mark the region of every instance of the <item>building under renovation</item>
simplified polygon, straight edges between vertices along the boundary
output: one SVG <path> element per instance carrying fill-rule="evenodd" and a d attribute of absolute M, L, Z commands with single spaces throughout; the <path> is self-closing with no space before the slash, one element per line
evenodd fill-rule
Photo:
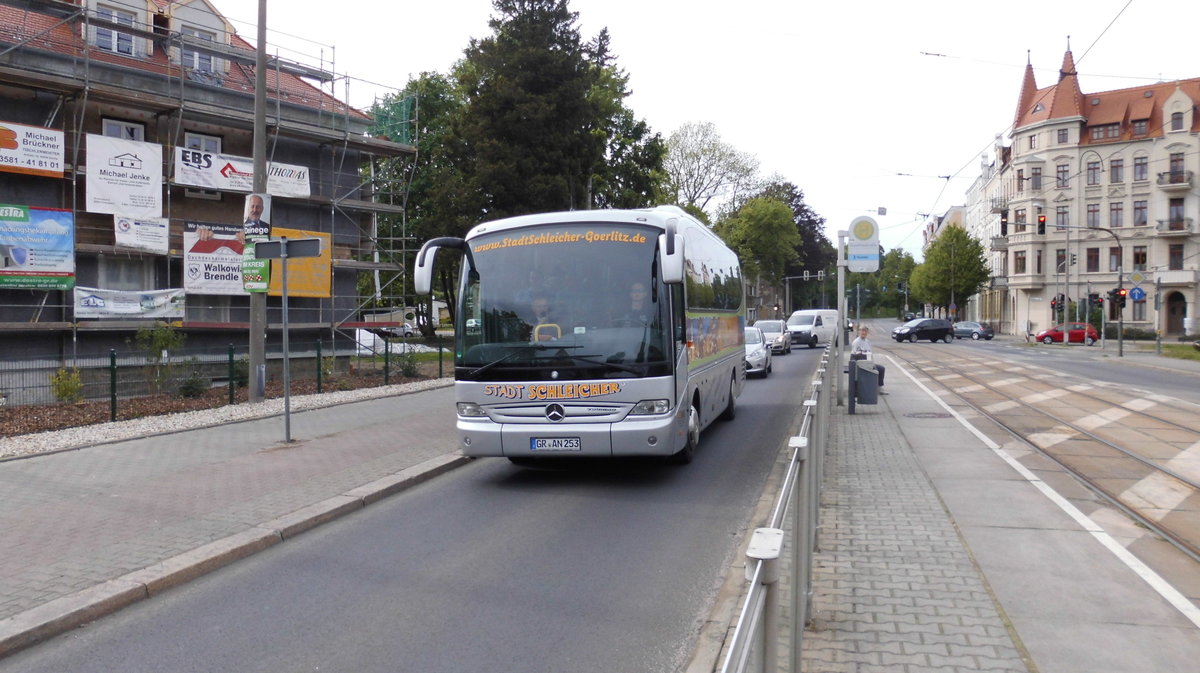
<path fill-rule="evenodd" d="M 68 364 L 126 347 L 138 328 L 169 324 L 186 334 L 189 347 L 247 344 L 251 290 L 267 291 L 267 353 L 279 350 L 283 307 L 278 262 L 265 271 L 243 258 L 252 205 L 256 52 L 208 2 L 151 0 L 0 0 L 0 349 L 8 359 L 37 359 Z M 292 262 L 287 307 L 292 341 L 330 339 L 372 322 L 375 307 L 402 306 L 402 235 L 391 233 L 404 214 L 401 203 L 387 195 L 402 192 L 403 185 L 380 184 L 372 175 L 404 175 L 415 151 L 406 127 L 379 133 L 373 119 L 333 95 L 349 83 L 328 64 L 311 64 L 270 57 L 265 75 L 267 184 L 263 216 L 272 237 L 319 238 L 320 255 Z"/>

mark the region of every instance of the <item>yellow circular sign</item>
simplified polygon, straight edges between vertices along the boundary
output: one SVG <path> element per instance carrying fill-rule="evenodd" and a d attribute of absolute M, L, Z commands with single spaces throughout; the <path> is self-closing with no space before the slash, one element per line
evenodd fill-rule
<path fill-rule="evenodd" d="M 876 234 L 876 223 L 870 218 L 863 217 L 858 219 L 853 223 L 852 234 L 856 239 L 863 241 L 871 240 Z"/>

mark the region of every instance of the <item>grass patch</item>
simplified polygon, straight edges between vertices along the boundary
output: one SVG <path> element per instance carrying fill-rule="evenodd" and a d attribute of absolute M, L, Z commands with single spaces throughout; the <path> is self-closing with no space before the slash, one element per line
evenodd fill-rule
<path fill-rule="evenodd" d="M 1180 359 L 1193 360 L 1200 361 L 1200 350 L 1196 350 L 1191 344 L 1163 344 L 1162 355 L 1168 357 Z"/>

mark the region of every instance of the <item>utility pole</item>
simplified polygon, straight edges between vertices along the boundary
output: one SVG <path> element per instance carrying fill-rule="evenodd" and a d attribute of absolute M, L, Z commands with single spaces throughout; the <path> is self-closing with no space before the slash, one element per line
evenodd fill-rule
<path fill-rule="evenodd" d="M 837 334 L 835 338 L 834 376 L 837 406 L 843 406 L 841 376 L 836 370 L 841 367 L 843 342 L 845 338 L 846 301 L 845 290 L 845 277 L 848 267 L 848 262 L 846 256 L 846 241 L 849 235 L 849 230 L 838 230 L 837 266 L 838 273 L 837 286 L 837 303 L 838 317 Z"/>
<path fill-rule="evenodd" d="M 265 193 L 267 181 L 266 170 L 266 32 L 267 0 L 258 0 L 257 46 L 255 68 L 255 93 L 253 131 L 253 191 L 257 194 Z M 265 345 L 267 325 L 266 312 L 266 292 L 251 292 L 249 299 L 250 305 L 249 352 L 249 387 L 248 396 L 251 403 L 263 402 L 265 396 L 266 369 L 265 358 Z"/>

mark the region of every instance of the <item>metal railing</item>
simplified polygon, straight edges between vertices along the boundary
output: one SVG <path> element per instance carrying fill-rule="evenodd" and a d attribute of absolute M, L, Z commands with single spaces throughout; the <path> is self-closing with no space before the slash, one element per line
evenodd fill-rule
<path fill-rule="evenodd" d="M 754 531 L 747 550 L 746 576 L 749 586 L 735 630 L 725 646 L 725 659 L 719 671 L 733 673 L 777 671 L 780 660 L 779 646 L 784 640 L 780 623 L 784 596 L 780 586 L 782 559 L 785 543 L 791 543 L 790 581 L 792 610 L 790 668 L 794 673 L 800 671 L 800 655 L 803 631 L 811 616 L 812 556 L 817 548 L 821 486 L 823 478 L 825 452 L 828 444 L 836 364 L 831 363 L 831 349 L 827 347 L 815 376 L 809 396 L 804 402 L 805 409 L 799 434 L 790 438 L 788 443 L 792 456 L 768 525 Z"/>
<path fill-rule="evenodd" d="M 227 391 L 228 404 L 235 404 L 235 389 L 248 385 L 248 346 L 231 344 L 224 348 L 179 348 L 157 353 L 135 348 L 116 350 L 90 357 L 13 359 L 0 363 L 0 413 L 16 417 L 24 413 L 37 414 L 43 405 L 67 405 L 79 402 L 107 402 L 110 409 L 109 420 L 118 420 L 120 409 L 137 407 L 137 400 L 155 396 L 198 397 L 215 388 Z M 316 392 L 339 388 L 345 376 L 378 377 L 378 385 L 387 385 L 415 367 L 408 357 L 419 340 L 406 338 L 380 339 L 370 344 L 362 344 L 350 339 L 291 343 L 287 355 L 278 349 L 267 354 L 269 379 L 276 381 L 285 356 L 291 366 L 294 378 L 315 380 Z M 437 346 L 439 371 L 442 375 L 440 339 Z"/>

